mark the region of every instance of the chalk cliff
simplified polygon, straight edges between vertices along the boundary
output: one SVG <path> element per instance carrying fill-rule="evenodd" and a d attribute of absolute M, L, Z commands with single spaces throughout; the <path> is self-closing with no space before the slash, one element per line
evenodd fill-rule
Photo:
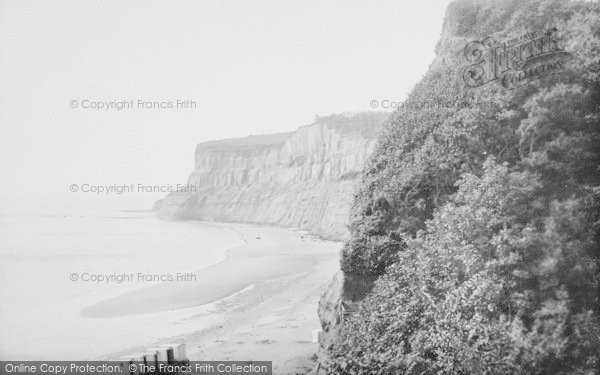
<path fill-rule="evenodd" d="M 195 154 L 195 167 L 188 180 L 188 184 L 195 186 L 195 191 L 172 193 L 155 204 L 154 210 L 160 218 L 179 220 L 209 220 L 260 223 L 305 229 L 327 238 L 342 239 L 347 235 L 347 222 L 355 185 L 365 162 L 374 148 L 378 131 L 387 114 L 370 112 L 318 117 L 313 124 L 304 126 L 293 132 L 207 142 L 198 145 Z"/>

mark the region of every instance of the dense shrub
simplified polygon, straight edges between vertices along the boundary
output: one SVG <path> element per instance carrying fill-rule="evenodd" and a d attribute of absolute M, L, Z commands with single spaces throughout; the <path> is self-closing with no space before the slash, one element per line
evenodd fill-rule
<path fill-rule="evenodd" d="M 545 206 L 546 193 L 539 176 L 531 172 L 509 172 L 507 165 L 498 165 L 492 157 L 485 163 L 482 177 L 466 173 L 458 183 L 458 191 L 427 223 L 427 229 L 408 241 L 405 250 L 399 253 L 398 260 L 378 282 L 373 292 L 363 303 L 363 312 L 347 322 L 343 339 L 334 350 L 331 371 L 343 373 L 380 371 L 384 372 L 498 374 L 532 373 L 570 373 L 575 369 L 592 371 L 598 364 L 600 330 L 594 309 L 597 304 L 598 269 L 593 255 L 597 248 L 587 215 L 587 205 L 582 197 L 551 202 L 544 214 L 531 216 Z"/>
<path fill-rule="evenodd" d="M 492 106 L 465 108 L 427 108 L 416 111 L 398 110 L 388 121 L 356 195 L 351 226 L 351 238 L 343 248 L 341 264 L 345 271 L 380 277 L 370 295 L 363 301 L 361 311 L 346 322 L 342 336 L 330 351 L 328 369 L 331 373 L 484 374 L 591 374 L 600 368 L 599 280 L 600 112 L 600 5 L 596 2 L 573 2 L 553 0 L 503 1 L 499 2 L 459 0 L 449 6 L 436 58 L 429 71 L 409 96 L 408 101 L 447 99 L 492 102 Z M 472 90 L 461 79 L 462 47 L 469 41 L 492 35 L 508 38 L 556 26 L 563 47 L 572 55 L 565 71 L 510 91 L 492 83 Z"/>

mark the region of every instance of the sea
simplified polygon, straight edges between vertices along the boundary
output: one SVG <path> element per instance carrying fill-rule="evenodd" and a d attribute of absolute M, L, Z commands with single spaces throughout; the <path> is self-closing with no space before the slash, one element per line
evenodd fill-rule
<path fill-rule="evenodd" d="M 155 283 L 168 282 L 168 277 L 174 278 L 223 261 L 229 249 L 240 245 L 244 242 L 233 230 L 213 224 L 201 222 L 173 222 L 158 220 L 151 212 L 107 212 L 93 215 L 58 214 L 38 215 L 0 215 L 0 360 L 78 360 L 107 359 L 128 348 L 150 345 L 192 332 L 198 328 L 193 318 L 207 313 L 206 306 L 171 311 L 106 318 L 85 318 L 79 313 L 87 306 Z"/>

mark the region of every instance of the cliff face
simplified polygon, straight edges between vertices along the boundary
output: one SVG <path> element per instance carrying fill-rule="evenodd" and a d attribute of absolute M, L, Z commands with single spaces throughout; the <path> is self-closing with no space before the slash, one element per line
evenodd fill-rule
<path fill-rule="evenodd" d="M 154 210 L 160 218 L 179 220 L 210 220 L 259 223 L 301 228 L 331 239 L 344 239 L 347 234 L 346 226 L 355 185 L 365 162 L 374 148 L 377 131 L 387 114 L 379 113 L 360 113 L 352 115 L 333 115 L 317 119 L 313 124 L 302 127 L 294 132 L 209 142 L 197 145 L 195 156 L 195 167 L 187 182 L 195 187 L 195 191 L 173 193 L 155 204 Z"/>
<path fill-rule="evenodd" d="M 436 56 L 429 69 L 407 98 L 409 103 L 435 103 L 413 110 L 398 109 L 390 118 L 357 190 L 350 237 L 343 248 L 341 262 L 343 273 L 338 274 L 320 300 L 319 311 L 324 335 L 316 369 L 318 374 L 434 374 L 539 374 L 598 373 L 600 345 L 598 262 L 598 235 L 599 174 L 600 104 L 600 3 L 560 0 L 455 0 L 448 6 Z M 519 55 L 519 65 L 505 58 L 534 45 L 537 52 Z M 378 279 L 368 292 L 369 281 L 362 274 Z M 338 305 L 348 316 L 334 312 Z M 496 54 L 504 48 L 504 58 Z"/>

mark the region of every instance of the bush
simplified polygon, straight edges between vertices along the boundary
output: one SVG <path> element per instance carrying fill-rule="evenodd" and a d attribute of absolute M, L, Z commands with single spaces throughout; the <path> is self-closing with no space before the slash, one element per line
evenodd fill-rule
<path fill-rule="evenodd" d="M 330 373 L 483 374 L 593 374 L 600 366 L 599 278 L 600 252 L 600 54 L 600 4 L 554 0 L 507 1 L 502 2 L 459 0 L 450 5 L 435 60 L 427 74 L 409 95 L 408 101 L 454 98 L 492 102 L 495 106 L 484 108 L 426 108 L 415 112 L 399 110 L 389 118 L 377 147 L 363 175 L 352 212 L 351 240 L 343 247 L 341 265 L 345 271 L 380 277 L 370 295 L 363 301 L 360 313 L 348 319 L 336 344 L 330 349 L 327 367 Z M 461 79 L 462 49 L 467 42 L 494 33 L 508 38 L 551 26 L 556 27 L 571 58 L 564 73 L 541 79 L 516 90 L 504 90 L 490 83 L 475 90 L 467 89 Z"/>

